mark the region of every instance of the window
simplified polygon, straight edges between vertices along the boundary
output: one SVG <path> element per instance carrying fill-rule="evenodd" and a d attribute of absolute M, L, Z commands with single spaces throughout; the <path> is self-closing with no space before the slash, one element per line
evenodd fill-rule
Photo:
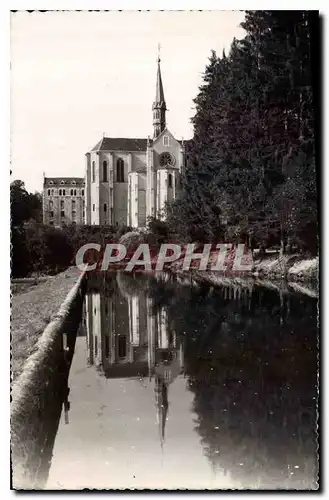
<path fill-rule="evenodd" d="M 64 209 L 64 200 L 61 200 L 60 203 L 60 208 L 63 209 Z"/>
<path fill-rule="evenodd" d="M 163 138 L 163 142 L 164 146 L 169 146 L 169 136 L 166 136 L 166 134 Z"/>
<path fill-rule="evenodd" d="M 50 196 L 51 192 L 49 188 L 48 191 L 48 196 Z"/>
<path fill-rule="evenodd" d="M 117 169 L 117 182 L 124 182 L 124 163 L 122 158 L 118 158 L 116 165 Z"/>
<path fill-rule="evenodd" d="M 92 164 L 92 182 L 95 182 L 95 161 L 93 161 Z"/>
<path fill-rule="evenodd" d="M 73 189 L 70 190 L 70 195 L 73 196 Z"/>
<path fill-rule="evenodd" d="M 95 211 L 95 204 L 93 204 L 93 211 Z"/>
<path fill-rule="evenodd" d="M 172 188 L 172 174 L 168 174 L 168 187 L 171 188 Z"/>
<path fill-rule="evenodd" d="M 51 190 L 51 195 L 54 195 L 54 189 Z"/>
<path fill-rule="evenodd" d="M 65 196 L 65 189 L 63 189 L 63 196 Z"/>
<path fill-rule="evenodd" d="M 107 210 L 107 203 L 104 203 L 104 211 L 106 214 Z"/>
<path fill-rule="evenodd" d="M 73 179 L 72 184 L 72 185 L 76 185 L 76 183 Z"/>
<path fill-rule="evenodd" d="M 76 201 L 74 200 L 72 200 L 72 209 L 73 211 L 76 207 Z"/>
<path fill-rule="evenodd" d="M 174 159 L 172 155 L 168 152 L 162 152 L 159 159 L 160 163 L 160 166 L 164 167 L 168 165 L 173 165 L 174 163 Z"/>
<path fill-rule="evenodd" d="M 59 189 L 59 196 L 62 196 L 62 191 L 63 190 Z"/>
<path fill-rule="evenodd" d="M 126 347 L 126 337 L 120 335 L 118 344 L 118 350 L 119 358 L 125 358 L 126 356 L 127 351 Z"/>
<path fill-rule="evenodd" d="M 49 185 L 53 185 L 53 181 L 51 181 L 50 180 Z"/>
<path fill-rule="evenodd" d="M 81 190 L 81 195 L 84 196 L 84 189 Z"/>
<path fill-rule="evenodd" d="M 72 212 L 72 219 L 75 220 L 76 218 L 76 212 L 74 209 Z"/>
<path fill-rule="evenodd" d="M 53 206 L 53 201 L 49 201 L 49 210 L 52 210 Z"/>
<path fill-rule="evenodd" d="M 103 182 L 107 182 L 108 181 L 107 176 L 107 162 L 105 159 L 103 162 Z"/>
<path fill-rule="evenodd" d="M 50 211 L 50 217 L 53 218 L 54 216 L 54 212 L 52 211 Z"/>
<path fill-rule="evenodd" d="M 61 210 L 61 216 L 62 218 L 65 217 L 65 213 L 64 210 Z"/>

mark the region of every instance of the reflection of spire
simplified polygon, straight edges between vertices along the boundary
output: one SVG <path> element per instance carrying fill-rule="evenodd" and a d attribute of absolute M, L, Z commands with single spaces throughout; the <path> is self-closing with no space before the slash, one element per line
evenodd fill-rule
<path fill-rule="evenodd" d="M 69 417 L 70 403 L 68 400 L 68 396 L 70 392 L 70 388 L 68 386 L 67 389 L 65 397 L 63 404 L 64 408 L 64 414 L 65 424 L 69 424 Z"/>
<path fill-rule="evenodd" d="M 163 449 L 163 445 L 165 440 L 165 430 L 166 422 L 168 411 L 168 388 L 162 377 L 156 376 L 155 379 L 155 394 L 157 410 L 157 420 L 159 428 L 159 435 L 160 439 L 161 449 Z"/>

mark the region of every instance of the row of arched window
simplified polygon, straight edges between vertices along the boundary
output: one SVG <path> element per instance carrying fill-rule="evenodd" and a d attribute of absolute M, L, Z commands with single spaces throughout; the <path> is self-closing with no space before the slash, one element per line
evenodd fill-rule
<path fill-rule="evenodd" d="M 59 196 L 65 196 L 66 194 L 66 190 L 64 189 L 59 189 L 59 193 L 58 191 Z M 71 189 L 70 191 L 70 195 L 73 196 L 77 196 L 77 190 L 75 189 Z M 54 195 L 54 189 L 48 189 L 48 196 Z M 84 196 L 84 189 L 82 189 L 81 192 L 81 196 Z"/>
<path fill-rule="evenodd" d="M 122 158 L 118 158 L 116 162 L 116 182 L 120 182 L 121 183 L 125 182 L 124 177 L 124 162 Z M 106 160 L 104 160 L 102 164 L 102 182 L 108 182 L 108 164 Z M 95 162 L 94 160 L 92 163 L 92 182 L 95 182 L 96 177 L 96 173 L 95 171 L 96 167 Z"/>

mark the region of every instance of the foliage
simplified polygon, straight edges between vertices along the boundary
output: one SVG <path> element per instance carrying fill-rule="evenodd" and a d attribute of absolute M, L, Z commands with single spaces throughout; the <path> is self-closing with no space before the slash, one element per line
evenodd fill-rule
<path fill-rule="evenodd" d="M 312 82 L 312 38 L 315 28 L 315 13 L 299 11 L 247 11 L 243 27 L 247 31 L 243 40 L 233 40 L 229 54 L 218 57 L 213 50 L 204 74 L 204 81 L 195 100 L 196 113 L 193 119 L 194 137 L 187 146 L 187 163 L 179 196 L 168 208 L 168 222 L 181 237 L 193 240 L 209 241 L 221 239 L 232 241 L 243 239 L 252 244 L 281 244 L 283 251 L 292 240 L 313 252 L 317 252 L 317 205 Z"/>
<path fill-rule="evenodd" d="M 40 193 L 28 193 L 25 188 L 24 182 L 20 180 L 14 180 L 11 184 L 10 188 L 11 206 L 11 225 L 15 227 L 20 225 L 24 222 L 32 219 L 38 222 L 42 222 L 42 197 Z"/>

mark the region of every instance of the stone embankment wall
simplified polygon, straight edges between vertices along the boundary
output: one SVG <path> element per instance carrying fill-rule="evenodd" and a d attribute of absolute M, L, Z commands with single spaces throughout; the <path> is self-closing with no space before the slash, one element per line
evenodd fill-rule
<path fill-rule="evenodd" d="M 22 372 L 13 384 L 11 394 L 11 428 L 12 480 L 14 489 L 42 489 L 46 484 L 53 446 L 61 413 L 62 405 L 67 403 L 68 389 L 68 374 L 74 350 L 77 330 L 81 320 L 84 294 L 84 275 L 82 274 L 67 296 L 65 300 L 44 331 L 37 343 L 35 352 L 27 359 Z"/>

